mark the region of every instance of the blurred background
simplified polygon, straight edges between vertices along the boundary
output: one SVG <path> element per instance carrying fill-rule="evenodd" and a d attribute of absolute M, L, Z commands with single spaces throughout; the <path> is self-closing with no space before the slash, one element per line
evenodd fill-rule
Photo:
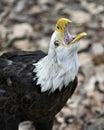
<path fill-rule="evenodd" d="M 87 37 L 81 41 L 79 52 L 79 57 L 80 67 L 78 77 L 79 83 L 76 91 L 70 100 L 69 99 L 66 105 L 56 117 L 54 126 L 53 130 L 104 130 L 104 0 L 49 0 L 0 0 L 0 54 L 5 53 L 3 52 L 18 50 L 18 49 L 28 51 L 34 51 L 38 49 L 42 50 L 47 52 L 50 40 L 51 35 L 54 30 L 56 22 L 58 18 L 64 17 L 68 18 L 74 22 L 69 25 L 69 32 L 74 35 L 78 34 L 82 32 L 87 32 Z"/>

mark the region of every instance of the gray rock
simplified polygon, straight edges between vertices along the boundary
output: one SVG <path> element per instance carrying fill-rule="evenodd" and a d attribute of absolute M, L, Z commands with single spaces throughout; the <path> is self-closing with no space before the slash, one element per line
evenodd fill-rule
<path fill-rule="evenodd" d="M 92 54 L 96 55 L 103 54 L 104 54 L 104 48 L 102 44 L 98 43 L 94 43 L 91 49 Z"/>

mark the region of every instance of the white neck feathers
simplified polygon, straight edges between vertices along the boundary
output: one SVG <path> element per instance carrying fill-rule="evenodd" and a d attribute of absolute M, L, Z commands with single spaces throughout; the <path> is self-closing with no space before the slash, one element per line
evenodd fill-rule
<path fill-rule="evenodd" d="M 66 57 L 62 59 L 58 59 L 56 55 L 54 54 L 56 53 L 52 53 L 53 55 L 50 54 L 51 52 L 45 57 L 38 62 L 32 65 L 36 66 L 34 67 L 36 68 L 32 71 L 36 73 L 36 77 L 34 77 L 34 81 L 36 78 L 37 76 L 37 85 L 40 85 L 41 89 L 41 92 L 46 92 L 44 91 L 51 90 L 49 91 L 53 92 L 57 89 L 61 90 L 64 85 L 66 88 L 69 83 L 70 82 L 74 80 L 76 75 L 77 75 L 79 65 L 78 63 L 77 52 L 74 52 L 74 50 L 72 54 L 72 52 Z"/>

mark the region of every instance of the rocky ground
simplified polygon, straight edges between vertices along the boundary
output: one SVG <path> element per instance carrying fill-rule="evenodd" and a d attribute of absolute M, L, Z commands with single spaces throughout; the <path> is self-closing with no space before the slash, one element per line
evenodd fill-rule
<path fill-rule="evenodd" d="M 86 38 L 82 40 L 79 50 L 79 55 L 80 67 L 78 77 L 79 83 L 76 91 L 74 95 L 68 101 L 66 105 L 56 117 L 55 124 L 53 130 L 104 130 L 104 0 L 51 0 L 53 1 L 45 0 L 0 0 L 0 54 L 5 52 L 19 49 L 28 51 L 29 50 L 33 51 L 39 49 L 43 50 L 43 51 L 47 52 L 48 47 L 50 38 L 54 29 L 55 23 L 58 18 L 65 17 L 70 19 L 74 22 L 70 26 L 69 30 L 71 34 L 77 34 L 84 31 L 88 34 Z"/>

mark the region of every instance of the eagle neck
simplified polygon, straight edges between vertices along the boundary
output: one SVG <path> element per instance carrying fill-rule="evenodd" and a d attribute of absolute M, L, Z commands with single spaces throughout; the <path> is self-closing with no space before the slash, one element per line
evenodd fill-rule
<path fill-rule="evenodd" d="M 41 89 L 41 92 L 44 92 L 49 90 L 49 91 L 53 92 L 57 89 L 61 90 L 64 86 L 67 87 L 70 82 L 74 80 L 77 74 L 79 65 L 78 62 L 78 60 L 77 53 L 74 53 L 68 56 L 68 59 L 66 59 L 63 61 L 58 60 L 56 57 L 55 52 L 53 52 L 50 50 L 49 49 L 48 55 L 42 59 L 38 62 L 33 65 L 35 65 L 35 69 L 33 70 L 36 74 L 37 80 L 37 85 L 40 85 Z"/>

